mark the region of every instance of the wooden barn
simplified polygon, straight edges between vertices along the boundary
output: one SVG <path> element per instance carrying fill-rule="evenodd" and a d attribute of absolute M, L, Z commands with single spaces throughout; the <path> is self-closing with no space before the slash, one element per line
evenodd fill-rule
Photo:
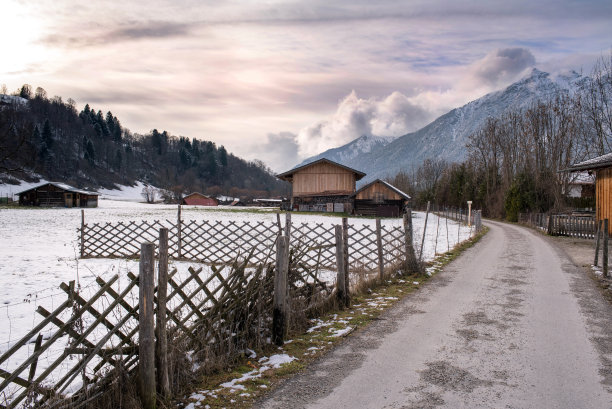
<path fill-rule="evenodd" d="M 352 209 L 352 200 L 351 195 L 356 191 L 356 182 L 364 177 L 364 173 L 324 158 L 277 175 L 279 179 L 290 182 L 292 187 L 291 194 L 291 209 L 303 211 L 342 212 L 350 213 Z"/>
<path fill-rule="evenodd" d="M 98 207 L 98 193 L 91 192 L 77 189 L 62 183 L 49 182 L 38 186 L 18 193 L 19 197 L 19 204 L 29 206 L 54 207 Z"/>
<path fill-rule="evenodd" d="M 403 212 L 405 207 L 411 199 L 410 196 L 383 180 L 378 179 L 358 189 L 353 195 L 354 201 L 354 213 L 358 215 L 382 217 L 399 217 Z"/>
<path fill-rule="evenodd" d="M 610 233 L 612 233 L 612 152 L 604 155 L 587 160 L 573 165 L 566 170 L 571 172 L 588 171 L 595 174 L 595 185 L 596 219 L 601 220 L 606 219 L 610 220 Z"/>
<path fill-rule="evenodd" d="M 218 206 L 218 202 L 217 199 L 209 197 L 200 193 L 195 192 L 185 196 L 182 200 L 182 204 L 185 205 L 211 206 Z"/>

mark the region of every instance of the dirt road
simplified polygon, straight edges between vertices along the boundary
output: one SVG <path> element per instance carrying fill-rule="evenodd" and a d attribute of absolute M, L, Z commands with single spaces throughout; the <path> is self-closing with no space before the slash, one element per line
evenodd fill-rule
<path fill-rule="evenodd" d="M 406 298 L 373 325 L 357 334 L 313 365 L 304 373 L 287 382 L 267 399 L 257 403 L 256 407 L 267 408 L 600 408 L 612 408 L 612 311 L 591 280 L 579 269 L 547 238 L 522 227 L 490 222 L 490 232 L 477 244 L 430 281 L 417 293 Z"/>

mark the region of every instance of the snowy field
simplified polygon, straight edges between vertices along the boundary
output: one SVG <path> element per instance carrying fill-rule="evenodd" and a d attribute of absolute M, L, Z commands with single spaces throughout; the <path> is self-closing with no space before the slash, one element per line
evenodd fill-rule
<path fill-rule="evenodd" d="M 81 210 L 64 208 L 48 209 L 16 208 L 0 210 L 0 356 L 42 319 L 35 311 L 39 305 L 51 311 L 66 300 L 66 295 L 59 287 L 60 283 L 76 279 L 84 295 L 99 289 L 94 279 L 99 276 L 106 279 L 117 273 L 127 283 L 127 271 L 138 274 L 138 262 L 134 260 L 114 259 L 78 259 L 79 246 L 77 230 L 81 221 Z M 128 201 L 101 199 L 98 208 L 85 209 L 85 220 L 87 224 L 139 220 L 177 220 L 177 205 L 153 205 Z M 432 260 L 436 252 L 442 253 L 470 236 L 470 229 L 430 214 L 423 254 L 423 260 Z M 240 210 L 222 207 L 210 208 L 182 206 L 182 220 L 255 221 L 276 223 L 276 209 L 261 208 Z M 341 223 L 341 218 L 321 215 L 292 214 L 292 223 L 321 223 L 329 226 Z M 416 212 L 413 217 L 415 249 L 420 249 L 425 214 Z M 1 369 L 10 370 L 19 365 L 31 351 L 23 350 L 1 365 Z M 173 262 L 171 268 L 176 267 L 180 275 L 187 274 L 188 266 L 203 267 L 194 262 Z M 349 218 L 349 224 L 375 226 L 375 219 Z M 39 363 L 42 367 L 61 351 L 49 350 Z M 383 219 L 382 224 L 390 226 L 402 226 L 402 219 Z"/>

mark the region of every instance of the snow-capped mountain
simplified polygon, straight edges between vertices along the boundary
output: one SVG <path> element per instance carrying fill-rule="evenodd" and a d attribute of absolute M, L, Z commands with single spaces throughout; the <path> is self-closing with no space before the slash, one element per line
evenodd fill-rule
<path fill-rule="evenodd" d="M 419 167 L 425 159 L 432 158 L 444 159 L 450 162 L 459 162 L 466 159 L 468 136 L 478 130 L 489 117 L 498 117 L 508 110 L 525 108 L 539 100 L 544 100 L 555 97 L 558 93 L 572 93 L 584 83 L 585 77 L 573 71 L 553 78 L 550 74 L 534 68 L 529 75 L 501 90 L 490 93 L 459 108 L 453 109 L 419 130 L 397 138 L 361 137 L 343 146 L 329 150 L 306 160 L 302 164 L 325 157 L 368 174 L 359 183 L 367 183 L 377 178 L 385 178 L 394 175 L 401 170 L 408 170 Z"/>
<path fill-rule="evenodd" d="M 368 153 L 372 151 L 383 147 L 392 142 L 397 137 L 385 137 L 364 135 L 340 147 L 330 149 L 318 155 L 313 156 L 307 159 L 298 165 L 298 167 L 322 158 L 326 158 L 339 163 L 348 163 L 360 155 Z"/>

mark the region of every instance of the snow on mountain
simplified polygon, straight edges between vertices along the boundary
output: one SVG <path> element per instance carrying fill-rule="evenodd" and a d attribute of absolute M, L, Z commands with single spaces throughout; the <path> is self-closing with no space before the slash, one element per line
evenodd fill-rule
<path fill-rule="evenodd" d="M 393 141 L 397 137 L 388 137 L 364 135 L 340 147 L 330 149 L 318 155 L 309 158 L 305 160 L 297 166 L 301 166 L 315 161 L 322 158 L 326 158 L 339 163 L 348 163 L 360 155 L 368 153 L 376 149 L 384 147 Z"/>
<path fill-rule="evenodd" d="M 0 107 L 3 105 L 14 105 L 23 106 L 27 105 L 28 101 L 27 99 L 17 96 L 2 94 L 0 94 Z"/>
<path fill-rule="evenodd" d="M 586 80 L 582 75 L 573 71 L 554 76 L 534 68 L 527 76 L 504 89 L 490 93 L 461 107 L 453 109 L 419 130 L 394 139 L 392 138 L 361 137 L 341 147 L 329 150 L 306 160 L 302 164 L 324 157 L 367 173 L 366 177 L 361 180 L 360 185 L 378 178 L 391 177 L 401 170 L 409 170 L 419 167 L 425 159 L 434 158 L 444 159 L 450 162 L 459 162 L 466 159 L 468 136 L 478 130 L 489 117 L 497 117 L 509 110 L 525 108 L 540 100 L 553 98 L 560 93 L 572 93 L 583 85 Z"/>

